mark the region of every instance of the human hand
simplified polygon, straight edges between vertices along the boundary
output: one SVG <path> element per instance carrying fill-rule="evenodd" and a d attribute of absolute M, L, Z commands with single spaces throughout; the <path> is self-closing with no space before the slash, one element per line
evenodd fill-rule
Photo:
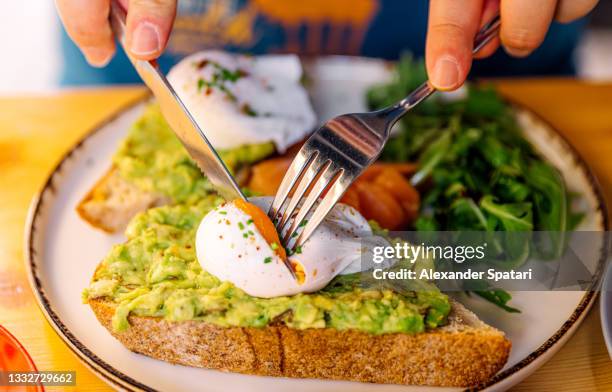
<path fill-rule="evenodd" d="M 454 90 L 463 84 L 471 66 L 472 58 L 484 58 L 494 53 L 501 43 L 507 53 L 516 57 L 525 57 L 535 50 L 543 41 L 553 19 L 563 23 L 568 23 L 585 15 L 595 7 L 597 0 L 430 0 L 428 27 L 426 49 L 426 67 L 431 82 L 438 90 Z M 495 16 L 496 12 L 500 12 L 501 24 L 499 37 L 492 40 L 474 56 L 472 55 L 473 41 L 478 29 Z"/>
<path fill-rule="evenodd" d="M 115 49 L 114 37 L 109 22 L 110 0 L 55 0 L 62 21 L 69 36 L 81 50 L 89 63 L 94 66 L 101 67 L 107 64 L 113 56 Z M 144 60 L 152 60 L 160 56 L 166 46 L 176 13 L 176 0 L 117 0 L 127 10 L 126 33 L 126 47 L 134 57 Z"/>

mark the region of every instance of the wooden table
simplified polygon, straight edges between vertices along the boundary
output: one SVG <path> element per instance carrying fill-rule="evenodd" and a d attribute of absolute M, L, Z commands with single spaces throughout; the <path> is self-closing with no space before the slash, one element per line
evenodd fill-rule
<path fill-rule="evenodd" d="M 61 155 L 85 133 L 119 107 L 143 94 L 141 88 L 113 88 L 108 89 L 62 91 L 43 95 L 0 98 L 0 323 L 15 335 L 28 350 L 40 370 L 76 370 L 78 383 L 74 391 L 106 391 L 111 389 L 81 364 L 49 326 L 37 306 L 27 281 L 22 248 L 24 223 L 29 202 Z M 587 160 L 597 175 L 606 194 L 608 205 L 612 206 L 612 84 L 592 84 L 570 80 L 520 80 L 498 82 L 503 94 L 533 109 L 560 130 L 576 147 Z M 612 362 L 606 350 L 601 331 L 598 303 L 572 338 L 552 360 L 514 389 L 518 391 L 599 390 L 612 390 Z"/>

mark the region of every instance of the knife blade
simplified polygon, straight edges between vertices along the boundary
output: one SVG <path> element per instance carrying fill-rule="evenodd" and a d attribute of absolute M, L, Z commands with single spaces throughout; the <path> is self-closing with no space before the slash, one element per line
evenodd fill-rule
<path fill-rule="evenodd" d="M 232 200 L 238 198 L 246 200 L 238 185 L 210 142 L 203 131 L 195 121 L 164 75 L 153 61 L 140 60 L 132 57 L 125 46 L 125 34 L 126 12 L 116 1 L 111 1 L 110 20 L 113 31 L 118 40 L 121 44 L 127 56 L 139 75 L 152 92 L 161 108 L 162 114 L 185 148 L 202 172 L 211 182 L 215 186 L 218 193 L 227 200 Z"/>

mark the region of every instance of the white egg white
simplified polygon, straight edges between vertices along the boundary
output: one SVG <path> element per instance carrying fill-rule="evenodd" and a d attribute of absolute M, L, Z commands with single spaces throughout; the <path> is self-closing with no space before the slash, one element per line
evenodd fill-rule
<path fill-rule="evenodd" d="M 306 91 L 300 82 L 302 75 L 302 68 L 298 57 L 294 55 L 281 55 L 249 56 L 233 54 L 221 51 L 204 51 L 188 56 L 172 68 L 168 75 L 169 81 L 196 121 L 202 128 L 215 148 L 220 149 L 228 149 L 247 144 L 257 144 L 267 142 L 273 142 L 279 152 L 283 152 L 289 147 L 305 138 L 313 129 L 316 124 L 316 118 Z M 241 76 L 234 81 L 219 81 L 220 67 L 231 72 L 239 71 Z M 208 88 L 208 83 L 212 83 L 216 86 Z"/>
<path fill-rule="evenodd" d="M 250 295 L 267 298 L 321 290 L 337 275 L 348 269 L 353 273 L 361 270 L 361 255 L 367 250 L 363 242 L 372 237 L 372 231 L 366 219 L 357 211 L 349 206 L 341 204 L 336 205 L 323 222 L 301 248 L 301 252 L 291 255 L 288 259 L 293 263 L 299 263 L 304 272 L 304 281 L 300 284 L 293 278 L 281 259 L 270 246 L 258 230 L 249 221 L 250 217 L 232 203 L 226 203 L 207 214 L 201 222 L 196 235 L 196 246 L 197 258 L 204 269 L 224 281 L 229 281 Z M 249 200 L 267 212 L 272 200 L 268 196 L 264 198 L 253 198 Z"/>

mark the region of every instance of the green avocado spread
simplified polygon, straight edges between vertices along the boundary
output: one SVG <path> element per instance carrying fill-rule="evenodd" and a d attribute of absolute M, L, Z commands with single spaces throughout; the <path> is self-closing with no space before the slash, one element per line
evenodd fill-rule
<path fill-rule="evenodd" d="M 113 158 L 113 163 L 118 169 L 121 177 L 128 180 L 145 191 L 156 192 L 168 197 L 175 203 L 193 203 L 212 191 L 212 187 L 189 156 L 184 148 L 163 117 L 158 106 L 151 104 L 146 110 L 144 114 L 132 127 Z M 229 150 L 220 150 L 219 154 L 230 170 L 235 172 L 243 166 L 256 162 L 274 153 L 275 148 L 272 142 L 261 144 L 245 145 Z"/>
<path fill-rule="evenodd" d="M 127 242 L 114 246 L 95 273 L 92 282 L 83 294 L 84 302 L 101 297 L 113 301 L 117 306 L 112 326 L 117 332 L 129 328 L 128 315 L 153 316 L 172 321 L 200 320 L 222 326 L 251 327 L 263 327 L 273 322 L 281 322 L 296 329 L 329 327 L 340 330 L 353 329 L 375 334 L 399 332 L 416 333 L 444 324 L 450 308 L 448 297 L 436 289 L 400 294 L 390 290 L 365 289 L 343 283 L 350 275 L 339 276 L 324 289 L 315 293 L 265 299 L 250 296 L 230 283 L 221 281 L 202 269 L 196 258 L 194 246 L 195 232 L 202 217 L 223 200 L 213 195 L 206 195 L 193 203 L 153 208 L 135 217 L 126 230 Z"/>
<path fill-rule="evenodd" d="M 90 286 L 82 292 L 84 301 L 99 298 L 110 300 L 117 305 L 112 324 L 116 332 L 129 328 L 128 315 L 161 317 L 171 321 L 200 320 L 221 326 L 250 327 L 263 327 L 276 321 L 297 329 L 318 328 L 355 329 L 375 334 L 396 332 L 415 333 L 444 324 L 450 309 L 448 297 L 432 286 L 431 290 L 399 293 L 384 289 L 366 289 L 356 285 L 354 277 L 347 275 L 337 277 L 324 289 L 314 293 L 265 299 L 250 296 L 229 282 L 223 282 L 202 269 L 196 258 L 194 241 L 196 230 L 202 217 L 224 200 L 214 194 L 213 189 L 190 158 L 163 118 L 157 105 L 150 105 L 143 116 L 134 124 L 112 160 L 122 177 L 144 190 L 159 193 L 170 198 L 173 205 L 151 209 L 136 216 L 126 230 L 127 242 L 115 246 L 96 271 Z M 246 145 L 219 153 L 230 170 L 235 171 L 274 153 L 274 144 Z"/>

